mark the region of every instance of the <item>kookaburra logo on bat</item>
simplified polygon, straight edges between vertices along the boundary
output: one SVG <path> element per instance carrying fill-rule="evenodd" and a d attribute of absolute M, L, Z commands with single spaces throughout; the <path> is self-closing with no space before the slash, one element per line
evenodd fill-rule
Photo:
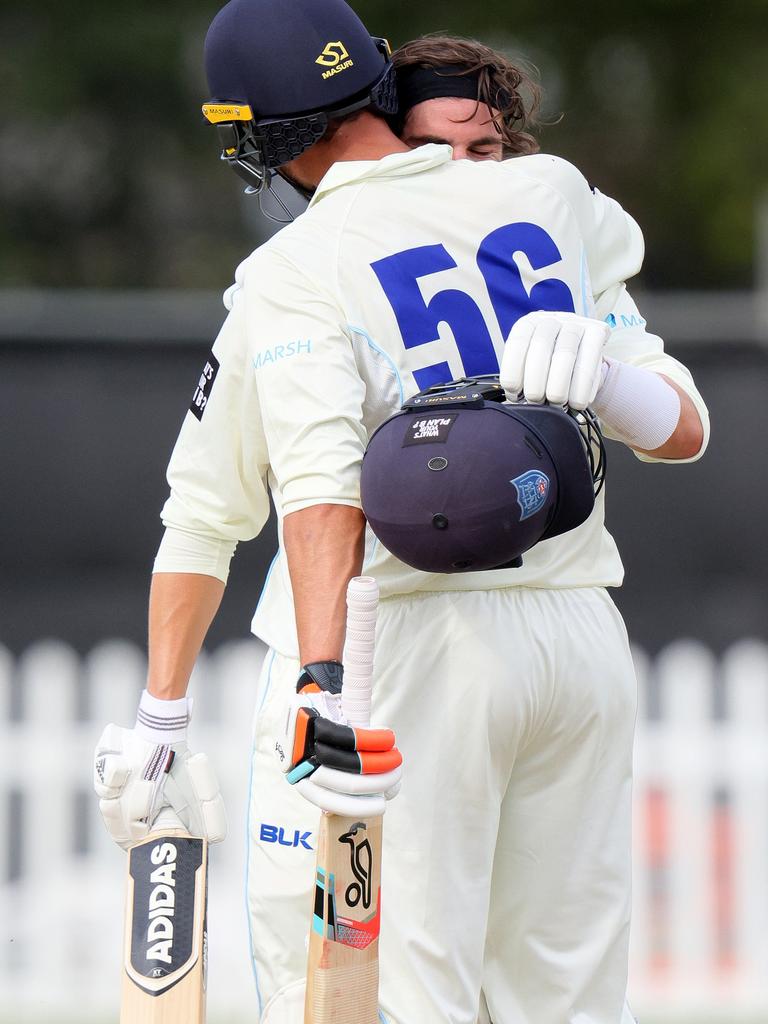
<path fill-rule="evenodd" d="M 360 901 L 366 910 L 371 906 L 372 896 L 372 851 L 366 832 L 366 825 L 362 822 L 356 822 L 349 831 L 339 837 L 339 842 L 349 844 L 350 865 L 356 880 L 349 885 L 345 892 L 346 903 L 351 907 L 356 907 Z"/>

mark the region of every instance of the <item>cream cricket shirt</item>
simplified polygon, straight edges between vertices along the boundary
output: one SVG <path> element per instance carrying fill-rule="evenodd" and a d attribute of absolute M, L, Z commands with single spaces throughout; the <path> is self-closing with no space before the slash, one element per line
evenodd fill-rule
<path fill-rule="evenodd" d="M 215 343 L 168 467 L 171 494 L 161 514 L 168 531 L 154 570 L 204 572 L 225 578 L 234 543 L 256 537 L 268 517 L 270 489 L 281 525 L 284 515 L 322 502 L 359 506 L 359 473 L 368 437 L 408 396 L 433 383 L 472 374 L 497 372 L 503 343 L 516 319 L 535 308 L 561 309 L 609 320 L 614 329 L 605 354 L 668 375 L 691 396 L 707 429 L 707 412 L 687 370 L 664 352 L 662 340 L 648 332 L 623 283 L 641 268 L 644 241 L 637 225 L 616 202 L 591 189 L 576 168 L 560 159 L 540 154 L 499 162 L 452 161 L 450 147 L 430 145 L 375 161 L 338 163 L 325 175 L 307 212 L 251 255 L 236 271 L 236 286 L 227 293 L 230 313 Z M 605 528 L 602 493 L 589 520 L 575 531 L 540 544 L 525 555 L 520 569 L 450 575 L 420 573 L 399 562 L 368 535 L 365 571 L 377 577 L 384 597 L 417 591 L 481 590 L 519 586 L 545 588 L 620 585 L 624 573 L 615 543 Z M 285 557 L 278 553 L 253 621 L 254 632 L 286 655 L 296 654 L 294 617 Z"/>

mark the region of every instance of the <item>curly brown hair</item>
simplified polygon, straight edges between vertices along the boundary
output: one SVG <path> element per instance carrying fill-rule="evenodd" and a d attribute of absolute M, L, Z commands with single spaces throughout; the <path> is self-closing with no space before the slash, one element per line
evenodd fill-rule
<path fill-rule="evenodd" d="M 439 74 L 446 74 L 446 68 L 456 67 L 455 76 L 475 75 L 478 79 L 477 101 L 498 112 L 493 120 L 502 140 L 504 156 L 531 154 L 539 151 L 538 141 L 525 129 L 534 129 L 538 126 L 537 115 L 541 102 L 541 88 L 535 78 L 536 69 L 516 64 L 499 52 L 476 40 L 438 34 L 421 37 L 404 44 L 393 52 L 392 59 L 396 70 L 413 66 L 440 69 Z M 402 111 L 394 127 L 401 130 L 408 110 Z"/>

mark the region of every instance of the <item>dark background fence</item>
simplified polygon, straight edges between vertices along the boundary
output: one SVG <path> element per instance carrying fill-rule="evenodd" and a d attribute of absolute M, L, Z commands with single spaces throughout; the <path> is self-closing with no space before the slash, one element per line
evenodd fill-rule
<path fill-rule="evenodd" d="M 0 286 L 0 318 L 0 426 L 2 641 L 17 650 L 41 634 L 59 635 L 84 649 L 107 634 L 143 639 L 148 575 L 160 534 L 158 513 L 165 496 L 163 471 L 204 353 L 223 315 L 218 296 L 195 289 L 225 287 L 236 263 L 273 229 L 218 159 L 218 140 L 199 112 L 209 94 L 202 63 L 203 35 L 223 0 L 169 0 L 161 5 L 44 2 L 34 6 L 4 4 L 0 12 L 0 66 L 4 72 L 4 116 L 0 131 Z M 617 199 L 638 219 L 647 240 L 642 307 L 653 327 L 693 369 L 712 410 L 715 434 L 705 461 L 692 467 L 645 466 L 612 444 L 607 518 L 624 554 L 628 580 L 617 596 L 635 638 L 651 649 L 685 633 L 719 647 L 742 635 L 766 635 L 768 569 L 762 527 L 767 488 L 765 464 L 768 303 L 759 312 L 755 294 L 768 295 L 768 207 L 765 176 L 768 0 L 745 3 L 639 0 L 632 5 L 508 2 L 352 0 L 368 27 L 397 44 L 435 30 L 474 36 L 537 68 L 543 90 L 541 148 L 572 160 L 595 186 Z M 272 530 L 239 552 L 211 642 L 245 633 L 275 541 Z"/>
<path fill-rule="evenodd" d="M 224 314 L 217 296 L 206 293 L 69 293 L 23 291 L 0 293 L 0 471 L 3 527 L 0 533 L 3 609 L 0 642 L 17 651 L 41 636 L 59 636 L 84 651 L 109 635 L 144 640 L 149 573 L 162 530 L 158 515 L 166 494 L 165 467 L 203 358 Z M 747 634 L 768 639 L 768 549 L 764 542 L 768 484 L 764 455 L 768 424 L 768 348 L 761 344 L 756 305 L 749 293 L 646 295 L 639 301 L 649 320 L 668 340 L 668 348 L 690 367 L 710 407 L 714 427 L 711 447 L 702 462 L 688 466 L 643 465 L 619 445 L 609 445 L 607 520 L 624 558 L 627 574 L 624 587 L 615 593 L 633 638 L 651 651 L 680 636 L 699 638 L 716 650 Z M 245 634 L 276 544 L 273 522 L 259 538 L 237 550 L 226 598 L 209 638 L 211 645 Z"/>

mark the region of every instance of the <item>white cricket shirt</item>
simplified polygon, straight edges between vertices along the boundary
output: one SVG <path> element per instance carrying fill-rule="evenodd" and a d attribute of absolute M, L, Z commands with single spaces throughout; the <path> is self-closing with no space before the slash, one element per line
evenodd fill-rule
<path fill-rule="evenodd" d="M 707 431 L 707 412 L 686 368 L 664 352 L 662 340 L 648 332 L 623 283 L 641 268 L 644 241 L 636 222 L 614 201 L 591 189 L 578 170 L 562 159 L 540 154 L 499 162 L 453 161 L 448 146 L 429 145 L 377 161 L 337 163 L 325 175 L 307 212 L 256 251 L 236 271 L 236 286 L 227 293 L 230 309 L 173 452 L 168 471 L 171 494 L 161 514 L 165 524 L 189 538 L 189 552 L 159 553 L 155 571 L 200 571 L 194 543 L 219 541 L 221 554 L 215 574 L 223 577 L 233 544 L 256 537 L 268 517 L 270 489 L 281 525 L 284 515 L 322 502 L 359 506 L 359 468 L 369 435 L 411 395 L 432 383 L 475 374 L 497 372 L 502 345 L 516 319 L 535 308 L 558 309 L 606 319 L 614 329 L 605 354 L 669 376 L 691 396 Z M 619 586 L 624 573 L 615 543 L 604 527 L 603 493 L 588 521 L 571 533 L 541 543 L 524 555 L 522 568 L 450 575 L 421 573 L 402 564 L 367 535 L 365 571 L 378 579 L 383 597 L 409 592 L 528 587 Z M 286 655 L 297 653 L 289 578 L 284 556 L 278 554 L 254 618 L 254 632 Z"/>

